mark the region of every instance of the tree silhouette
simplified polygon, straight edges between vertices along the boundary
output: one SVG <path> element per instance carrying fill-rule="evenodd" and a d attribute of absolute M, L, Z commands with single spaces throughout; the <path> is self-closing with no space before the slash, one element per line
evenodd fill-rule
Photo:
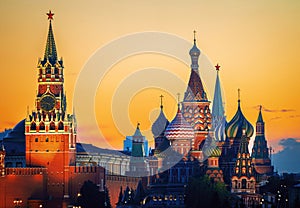
<path fill-rule="evenodd" d="M 105 191 L 100 192 L 99 189 L 96 184 L 95 185 L 92 181 L 88 180 L 87 182 L 86 180 L 80 190 L 80 195 L 77 200 L 77 205 L 81 206 L 83 208 L 111 208 L 109 193 L 107 188 L 105 188 Z"/>

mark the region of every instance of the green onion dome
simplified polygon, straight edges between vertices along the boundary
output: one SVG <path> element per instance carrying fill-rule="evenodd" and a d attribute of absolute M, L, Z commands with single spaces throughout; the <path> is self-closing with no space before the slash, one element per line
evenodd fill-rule
<path fill-rule="evenodd" d="M 250 122 L 245 118 L 241 110 L 240 104 L 240 100 L 238 100 L 238 108 L 236 113 L 230 122 L 226 125 L 225 132 L 227 137 L 230 138 L 241 138 L 243 134 L 242 130 L 245 129 L 245 134 L 248 138 L 252 136 L 254 132 L 254 129 Z"/>
<path fill-rule="evenodd" d="M 204 145 L 202 151 L 203 149 L 203 153 L 204 151 L 205 156 L 210 157 L 220 157 L 222 153 L 221 149 L 216 145 L 215 139 L 212 138 L 209 132 L 207 136 L 208 137 L 206 137 Z"/>

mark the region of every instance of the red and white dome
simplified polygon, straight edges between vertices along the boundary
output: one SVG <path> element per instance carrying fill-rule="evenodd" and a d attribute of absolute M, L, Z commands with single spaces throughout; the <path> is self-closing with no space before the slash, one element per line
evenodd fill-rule
<path fill-rule="evenodd" d="M 174 119 L 172 121 L 167 127 L 165 131 L 165 135 L 169 140 L 184 139 L 190 139 L 194 138 L 194 131 L 190 124 L 185 120 L 180 110 L 180 109 L 178 105 L 178 110 L 176 115 Z"/>

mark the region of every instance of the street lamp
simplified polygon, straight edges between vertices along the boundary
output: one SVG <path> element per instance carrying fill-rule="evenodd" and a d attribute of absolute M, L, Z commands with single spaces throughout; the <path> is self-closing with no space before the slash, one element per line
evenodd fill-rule
<path fill-rule="evenodd" d="M 15 208 L 17 208 L 21 207 L 20 204 L 21 206 L 22 200 L 21 199 L 17 198 L 13 201 Z"/>

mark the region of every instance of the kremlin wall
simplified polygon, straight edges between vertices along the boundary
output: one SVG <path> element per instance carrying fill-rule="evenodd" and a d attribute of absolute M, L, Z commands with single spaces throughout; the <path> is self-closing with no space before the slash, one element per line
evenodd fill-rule
<path fill-rule="evenodd" d="M 132 136 L 127 138 L 125 143 L 131 145 L 130 151 L 126 152 L 104 149 L 88 144 L 80 144 L 77 140 L 77 130 L 76 115 L 67 113 L 66 106 L 66 94 L 64 90 L 64 67 L 63 60 L 58 58 L 52 25 L 53 14 L 50 10 L 48 14 L 49 27 L 44 57 L 39 59 L 37 69 L 38 74 L 37 85 L 37 93 L 35 99 L 35 109 L 31 112 L 27 111 L 27 116 L 3 137 L 0 153 L 0 208 L 19 207 L 75 207 L 82 186 L 86 181 L 90 181 L 97 185 L 100 192 L 109 191 L 110 200 L 112 207 L 184 207 L 184 191 L 190 177 L 202 175 L 207 175 L 212 181 L 225 183 L 230 191 L 242 200 L 245 206 L 249 207 L 259 204 L 261 196 L 258 192 L 260 182 L 264 181 L 274 173 L 265 136 L 264 122 L 260 108 L 255 131 L 251 123 L 247 120 L 242 111 L 242 105 L 239 92 L 236 114 L 230 121 L 226 121 L 219 75 L 219 65 L 215 66 L 217 73 L 212 109 L 200 77 L 198 60 L 201 53 L 197 46 L 195 34 L 193 46 L 189 52 L 191 59 L 191 68 L 189 82 L 182 102 L 178 102 L 178 110 L 174 118 L 170 121 L 165 117 L 163 102 L 161 98 L 160 114 L 152 126 L 152 130 L 155 141 L 155 148 L 146 155 L 144 146 L 148 144 L 140 129 L 138 124 Z M 249 139 L 256 132 L 253 149 L 251 154 L 248 148 Z"/>

